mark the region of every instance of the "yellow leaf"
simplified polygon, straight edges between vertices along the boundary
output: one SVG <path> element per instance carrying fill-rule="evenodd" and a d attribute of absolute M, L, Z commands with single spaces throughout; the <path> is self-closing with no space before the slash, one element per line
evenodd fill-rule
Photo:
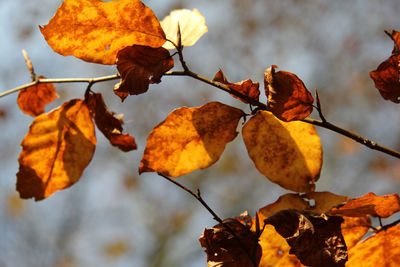
<path fill-rule="evenodd" d="M 196 9 L 191 10 L 185 9 L 180 9 L 178 10 L 174 10 L 166 17 L 161 21 L 161 25 L 163 29 L 166 34 L 166 38 L 171 41 L 178 45 L 178 39 L 177 35 L 178 31 L 178 23 L 180 28 L 181 36 L 181 44 L 184 46 L 191 46 L 195 44 L 199 39 L 203 35 L 208 31 L 204 16 Z M 174 49 L 175 47 L 171 42 L 167 42 L 162 46 L 167 49 Z"/>
<path fill-rule="evenodd" d="M 303 194 L 302 197 L 308 199 L 313 200 L 315 201 L 315 205 L 313 207 L 309 207 L 307 210 L 318 213 L 324 213 L 328 212 L 331 208 L 336 206 L 349 200 L 350 198 L 345 196 L 337 195 L 330 192 L 308 192 L 310 193 Z"/>
<path fill-rule="evenodd" d="M 349 251 L 349 260 L 346 265 L 347 266 L 355 267 L 359 266 L 366 267 L 372 266 L 371 267 L 383 266 L 392 267 L 399 266 L 400 260 L 400 226 L 396 225 L 385 230 L 383 230 L 365 240 L 354 247 Z"/>
<path fill-rule="evenodd" d="M 313 125 L 308 124 L 300 121 L 286 122 L 281 121 L 268 112 L 260 111 L 246 123 L 242 130 L 243 138 L 247 148 L 249 156 L 253 161 L 257 169 L 271 181 L 278 184 L 287 189 L 299 192 L 306 192 L 313 191 L 315 187 L 315 183 L 319 178 L 322 165 L 322 148 L 320 139 Z"/>
<path fill-rule="evenodd" d="M 115 62 L 118 51 L 124 48 L 135 44 L 149 46 L 154 48 L 161 47 L 165 41 L 165 35 L 158 20 L 151 9 L 147 7 L 139 0 L 124 0 L 104 2 L 100 0 L 65 0 L 58 9 L 55 15 L 46 26 L 40 28 L 41 32 L 52 49 L 56 52 L 64 56 L 71 55 L 89 62 L 113 65 Z"/>
<path fill-rule="evenodd" d="M 350 249 L 358 243 L 364 236 L 368 231 L 371 225 L 371 221 L 369 217 L 365 216 L 366 217 L 343 217 L 344 221 L 341 226 L 342 232 L 342 234 L 345 240 L 348 250 Z"/>
<path fill-rule="evenodd" d="M 22 151 L 19 158 L 19 171 L 17 174 L 17 190 L 22 198 L 30 198 L 34 197 L 36 201 L 46 198 L 58 190 L 64 189 L 70 186 L 79 180 L 83 171 L 92 159 L 96 144 L 96 140 L 93 123 L 86 105 L 82 100 L 75 99 L 65 103 L 60 107 L 48 113 L 43 114 L 35 118 L 31 125 L 28 133 L 22 141 Z"/>
<path fill-rule="evenodd" d="M 209 167 L 217 161 L 222 153 L 226 144 L 234 139 L 237 134 L 236 130 L 239 120 L 244 114 L 242 110 L 217 102 L 211 102 L 200 107 L 192 108 L 182 107 L 170 113 L 166 119 L 156 127 L 153 130 L 149 135 L 139 171 L 139 173 L 153 171 L 162 173 L 167 176 L 176 177 L 183 175 L 195 170 Z"/>

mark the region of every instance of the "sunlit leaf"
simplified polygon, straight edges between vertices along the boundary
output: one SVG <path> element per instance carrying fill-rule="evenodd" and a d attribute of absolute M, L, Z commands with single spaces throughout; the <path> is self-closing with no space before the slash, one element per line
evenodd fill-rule
<path fill-rule="evenodd" d="M 256 168 L 271 181 L 278 184 L 287 189 L 299 192 L 305 192 L 314 191 L 315 183 L 319 178 L 322 164 L 322 149 L 319 137 L 313 125 L 298 121 L 290 122 L 284 122 L 279 120 L 270 113 L 265 111 L 259 112 L 246 123 L 242 130 L 243 138 L 247 148 L 248 154 L 255 164 Z"/>
<path fill-rule="evenodd" d="M 308 211 L 310 211 L 318 213 L 324 213 L 328 212 L 331 208 L 343 203 L 347 202 L 350 198 L 345 196 L 338 195 L 330 192 L 308 192 L 310 193 L 303 194 L 302 197 L 309 200 L 314 200 L 315 203 L 307 208 Z"/>
<path fill-rule="evenodd" d="M 349 260 L 346 266 L 359 267 L 357 266 L 367 267 L 388 266 L 392 267 L 399 266 L 400 258 L 400 226 L 397 225 L 378 232 L 349 250 Z"/>
<path fill-rule="evenodd" d="M 235 267 L 253 266 L 252 261 L 239 242 L 222 224 L 219 224 L 210 229 L 205 229 L 202 235 L 199 239 L 201 246 L 206 249 L 208 267 L 216 266 Z M 227 219 L 223 222 L 229 226 L 247 249 L 249 254 L 254 256 L 256 263 L 258 263 L 261 257 L 261 248 L 257 241 L 258 237 L 246 226 L 234 219 Z"/>
<path fill-rule="evenodd" d="M 259 82 L 253 83 L 251 79 L 250 79 L 235 83 L 231 83 L 227 80 L 222 71 L 223 70 L 219 70 L 214 77 L 213 80 L 221 83 L 226 85 L 233 91 L 239 92 L 240 93 L 248 97 L 253 100 L 258 101 L 260 93 L 259 88 Z M 245 103 L 249 102 L 245 100 L 232 94 L 230 94 L 234 97 L 240 100 Z"/>
<path fill-rule="evenodd" d="M 294 74 L 289 72 L 283 71 L 276 72 L 275 69 L 278 66 L 273 65 L 266 70 L 264 75 L 265 91 L 268 100 L 267 104 L 268 110 L 272 112 L 275 116 L 284 121 L 300 120 L 305 118 L 311 113 L 313 109 L 312 105 L 314 100 L 311 94 L 307 89 L 302 81 Z"/>
<path fill-rule="evenodd" d="M 88 108 L 82 100 L 75 99 L 48 113 L 37 116 L 31 125 L 28 133 L 22 141 L 22 151 L 19 158 L 19 171 L 17 174 L 17 190 L 22 198 L 30 198 L 34 197 L 36 201 L 46 198 L 58 190 L 64 189 L 77 182 L 80 178 L 84 170 L 91 160 L 96 146 L 96 139 L 94 129 L 94 125 L 91 119 Z"/>
<path fill-rule="evenodd" d="M 182 107 L 170 113 L 166 119 L 153 129 L 148 138 L 146 146 L 139 170 L 139 173 L 153 171 L 160 172 L 167 176 L 176 177 L 180 176 L 195 170 L 209 167 L 217 161 L 222 153 L 226 144 L 234 139 L 237 135 L 236 129 L 240 118 L 244 115 L 242 110 L 216 102 L 211 102 L 200 107 L 192 108 Z"/>
<path fill-rule="evenodd" d="M 341 226 L 342 232 L 342 234 L 345 240 L 347 248 L 350 249 L 358 243 L 365 235 L 369 230 L 371 225 L 371 221 L 368 215 L 363 217 L 343 217 L 344 221 Z"/>
<path fill-rule="evenodd" d="M 134 137 L 133 137 L 128 134 L 122 134 L 123 128 L 122 129 L 123 122 L 121 118 L 117 118 L 114 113 L 108 110 L 104 102 L 102 95 L 98 93 L 99 94 L 90 94 L 87 101 L 87 105 L 89 108 L 92 117 L 94 118 L 96 125 L 99 129 L 105 136 L 109 140 L 112 145 L 117 147 L 122 151 L 126 152 L 137 149 Z"/>
<path fill-rule="evenodd" d="M 378 217 L 386 218 L 399 211 L 400 211 L 400 199 L 398 194 L 394 194 L 381 196 L 377 196 L 371 192 L 361 197 L 356 198 L 349 201 L 345 204 L 332 209 L 328 214 L 335 215 L 354 217 L 361 217 L 369 215 L 375 217 L 380 216 Z"/>
<path fill-rule="evenodd" d="M 144 93 L 147 91 L 150 83 L 157 83 L 161 82 L 161 77 L 163 74 L 174 66 L 174 61 L 167 50 L 161 47 L 159 48 L 153 48 L 145 46 L 134 45 L 134 46 L 127 47 L 118 52 L 116 65 L 121 75 L 121 82 L 115 85 L 114 92 L 123 100 L 129 95 L 136 95 Z"/>
<path fill-rule="evenodd" d="M 302 212 L 293 210 L 284 210 L 274 214 L 264 221 L 265 223 L 273 225 L 278 233 L 283 236 L 291 247 L 289 253 L 296 255 L 303 264 L 310 266 L 343 266 L 347 260 L 347 249 L 342 235 L 340 226 L 343 220 L 340 216 L 329 216 L 324 214 L 316 215 L 304 211 Z"/>
<path fill-rule="evenodd" d="M 124 0 L 104 2 L 100 0 L 65 0 L 48 24 L 40 29 L 47 42 L 54 51 L 65 56 L 72 55 L 85 61 L 104 64 L 115 64 L 116 56 L 119 50 L 135 44 L 148 46 L 156 48 L 162 46 L 165 41 L 165 35 L 158 20 L 151 9 L 147 7 L 139 0 Z"/>
<path fill-rule="evenodd" d="M 41 114 L 45 111 L 45 105 L 51 102 L 57 98 L 56 90 L 54 84 L 50 83 L 41 83 L 36 85 L 26 88 L 20 91 L 18 95 L 17 102 L 21 110 L 25 113 L 32 116 L 37 116 Z M 40 76 L 39 79 L 45 78 L 44 76 Z"/>
<path fill-rule="evenodd" d="M 180 28 L 181 38 L 181 44 L 184 46 L 191 46 L 195 44 L 200 38 L 203 35 L 208 31 L 204 16 L 196 9 L 191 10 L 185 9 L 181 9 L 177 10 L 174 10 L 167 16 L 161 21 L 161 25 L 166 35 L 167 39 L 178 45 L 178 23 Z M 171 42 L 167 41 L 163 46 L 164 48 L 169 49 L 174 49 L 175 47 Z"/>

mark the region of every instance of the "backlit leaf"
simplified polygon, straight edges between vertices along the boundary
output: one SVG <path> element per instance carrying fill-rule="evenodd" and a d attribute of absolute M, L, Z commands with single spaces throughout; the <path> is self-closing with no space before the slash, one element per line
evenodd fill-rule
<path fill-rule="evenodd" d="M 150 83 L 160 83 L 163 74 L 174 66 L 174 61 L 167 50 L 161 47 L 159 48 L 153 48 L 145 46 L 134 45 L 134 46 L 127 47 L 118 52 L 116 65 L 121 75 L 121 82 L 115 85 L 114 92 L 123 100 L 129 95 L 136 95 L 144 93 L 147 91 Z"/>
<path fill-rule="evenodd" d="M 397 225 L 378 232 L 349 250 L 349 260 L 346 266 L 359 267 L 357 266 L 368 267 L 372 267 L 383 266 L 392 267 L 399 266 L 400 258 L 400 226 Z"/>
<path fill-rule="evenodd" d="M 180 176 L 195 170 L 209 167 L 217 161 L 222 153 L 226 144 L 234 139 L 237 134 L 236 130 L 239 120 L 244 114 L 242 110 L 216 102 L 211 102 L 200 107 L 192 108 L 182 107 L 170 113 L 166 119 L 153 129 L 148 138 L 146 146 L 139 170 L 139 173 L 153 171 L 160 172 L 167 176 L 176 177 Z"/>
<path fill-rule="evenodd" d="M 210 267 L 215 266 L 234 267 L 253 266 L 253 263 L 238 241 L 222 224 L 219 224 L 210 229 L 205 229 L 202 235 L 199 239 L 201 246 L 205 248 L 206 250 L 208 266 Z M 227 219 L 223 222 L 231 228 L 235 233 L 236 235 L 246 247 L 250 255 L 254 255 L 256 262 L 258 263 L 261 257 L 261 248 L 257 241 L 258 237 L 246 226 L 234 219 Z"/>
<path fill-rule="evenodd" d="M 278 233 L 283 236 L 291 247 L 289 253 L 294 254 L 298 257 L 303 264 L 310 266 L 343 266 L 347 260 L 347 249 L 342 235 L 340 226 L 343 220 L 340 216 L 330 216 L 323 214 L 317 215 L 302 211 L 293 210 L 284 210 L 274 214 L 264 221 L 265 223 L 272 224 Z"/>
<path fill-rule="evenodd" d="M 307 89 L 302 81 L 294 74 L 289 72 L 283 71 L 276 72 L 275 69 L 278 66 L 273 65 L 265 71 L 264 78 L 265 92 L 268 99 L 267 106 L 269 111 L 271 111 L 275 116 L 284 121 L 300 120 L 305 118 L 310 115 L 313 109 L 312 105 L 314 100 L 311 94 Z"/>
<path fill-rule="evenodd" d="M 90 94 L 88 98 L 87 105 L 90 111 L 92 117 L 94 118 L 96 125 L 99 129 L 105 136 L 110 142 L 113 146 L 117 146 L 122 151 L 126 152 L 137 149 L 134 137 L 133 137 L 128 134 L 122 134 L 123 129 L 122 126 L 123 122 L 122 119 L 116 117 L 114 113 L 108 110 L 104 102 L 103 98 L 101 94 Z"/>
<path fill-rule="evenodd" d="M 350 249 L 358 243 L 365 235 L 369 230 L 371 225 L 371 221 L 368 215 L 363 217 L 343 217 L 344 221 L 341 226 L 342 232 L 342 234 L 345 240 L 348 250 Z"/>
<path fill-rule="evenodd" d="M 259 112 L 246 123 L 242 130 L 243 138 L 249 155 L 255 164 L 256 168 L 271 181 L 278 184 L 287 189 L 299 192 L 305 192 L 314 191 L 315 183 L 319 178 L 322 164 L 322 149 L 319 137 L 313 125 L 308 124 L 300 121 L 286 122 L 279 120 L 270 113 L 265 111 Z"/>
<path fill-rule="evenodd" d="M 45 111 L 45 105 L 50 103 L 58 97 L 56 93 L 55 87 L 53 83 L 41 83 L 36 85 L 26 88 L 20 91 L 18 95 L 17 102 L 21 110 L 25 113 L 32 116 L 37 116 L 41 114 Z M 44 76 L 40 76 L 39 79 L 45 78 Z"/>
<path fill-rule="evenodd" d="M 91 119 L 88 108 L 82 100 L 75 99 L 65 103 L 60 107 L 48 113 L 37 116 L 31 125 L 28 133 L 22 141 L 22 151 L 19 158 L 19 171 L 17 174 L 17 183 L 16 188 L 22 198 L 30 198 L 34 197 L 36 201 L 46 198 L 58 190 L 64 189 L 77 182 L 80 178 L 84 170 L 91 160 L 96 146 L 96 139 L 94 129 L 94 125 Z"/>
<path fill-rule="evenodd" d="M 177 10 L 174 10 L 167 16 L 161 21 L 161 25 L 166 35 L 167 39 L 178 45 L 178 23 L 180 28 L 181 38 L 181 44 L 184 46 L 191 46 L 195 44 L 200 38 L 203 35 L 208 31 L 204 16 L 196 9 L 191 10 L 185 9 L 181 9 Z M 163 46 L 164 48 L 169 49 L 174 49 L 175 47 L 171 42 L 167 41 Z"/>
<path fill-rule="evenodd" d="M 221 83 L 226 85 L 232 90 L 240 93 L 258 102 L 260 93 L 259 88 L 259 84 L 258 82 L 254 83 L 250 79 L 241 81 L 242 82 L 232 83 L 228 82 L 222 71 L 223 70 L 219 70 L 214 77 L 213 80 Z M 249 103 L 247 101 L 243 99 L 232 94 L 230 94 L 234 97 L 240 100 L 245 103 Z"/>
<path fill-rule="evenodd" d="M 151 9 L 147 7 L 139 0 L 124 0 L 104 2 L 100 0 L 65 0 L 48 24 L 40 29 L 47 42 L 54 51 L 65 56 L 72 55 L 85 61 L 110 65 L 115 64 L 116 56 L 119 50 L 135 44 L 148 46 L 156 48 L 162 46 L 165 41 L 165 35 L 158 20 Z"/>
<path fill-rule="evenodd" d="M 331 208 L 343 203 L 347 202 L 350 198 L 345 196 L 334 194 L 330 192 L 308 192 L 310 193 L 303 194 L 302 197 L 309 200 L 314 200 L 315 203 L 307 208 L 308 211 L 310 211 L 318 213 L 324 213 L 328 212 Z"/>
<path fill-rule="evenodd" d="M 384 218 L 386 218 L 399 211 L 400 211 L 400 199 L 398 194 L 394 194 L 381 196 L 377 196 L 371 192 L 361 197 L 356 198 L 349 201 L 345 204 L 332 209 L 328 214 L 335 215 L 354 217 L 362 217 L 368 215 L 376 217 L 378 216 Z"/>

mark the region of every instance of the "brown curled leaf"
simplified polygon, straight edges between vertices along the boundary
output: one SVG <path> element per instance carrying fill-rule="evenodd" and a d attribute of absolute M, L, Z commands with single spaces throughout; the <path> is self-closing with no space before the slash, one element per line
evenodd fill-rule
<path fill-rule="evenodd" d="M 164 48 L 153 48 L 145 46 L 134 45 L 134 46 L 127 47 L 118 52 L 117 61 L 117 66 L 118 70 L 121 75 L 121 82 L 115 85 L 114 92 L 120 97 L 122 101 L 129 95 L 136 95 L 144 93 L 148 90 L 149 84 L 154 83 L 160 83 L 162 75 L 174 66 L 174 59 L 170 56 L 169 51 Z"/>
<path fill-rule="evenodd" d="M 110 1 L 106 2 L 99 0 L 65 0 L 58 9 L 54 17 L 44 27 L 40 27 L 41 32 L 52 49 L 56 52 L 64 56 L 72 55 L 85 61 L 96 63 L 111 65 L 115 64 L 116 57 L 118 52 L 125 47 L 136 44 L 148 46 L 156 48 L 162 46 L 166 42 L 165 35 L 157 18 L 151 9 L 146 6 L 139 0 L 128 0 Z"/>
<path fill-rule="evenodd" d="M 25 113 L 32 116 L 37 116 L 41 114 L 45 111 L 45 105 L 49 104 L 58 97 L 56 93 L 55 87 L 53 83 L 41 83 L 24 89 L 19 92 L 17 100 L 20 109 Z M 39 79 L 45 79 L 46 77 L 40 75 Z"/>
<path fill-rule="evenodd" d="M 273 65 L 265 71 L 264 78 L 265 93 L 268 99 L 267 106 L 269 111 L 271 111 L 275 116 L 284 121 L 289 122 L 287 121 L 301 120 L 310 115 L 313 109 L 312 105 L 314 100 L 311 94 L 307 89 L 303 82 L 293 73 L 283 71 L 275 72 L 276 65 Z"/>
<path fill-rule="evenodd" d="M 400 66 L 399 68 L 400 62 L 400 54 L 396 55 L 393 55 L 388 59 L 380 64 L 376 70 L 370 72 L 370 76 L 374 82 L 376 87 L 381 95 L 385 100 L 389 100 L 395 103 L 400 103 L 400 85 L 399 76 Z"/>
<path fill-rule="evenodd" d="M 215 75 L 213 79 L 213 80 L 221 83 L 226 85 L 233 91 L 239 92 L 240 93 L 255 101 L 258 101 L 260 93 L 259 88 L 259 83 L 257 82 L 253 83 L 251 79 L 244 80 L 240 82 L 234 83 L 232 83 L 228 82 L 221 69 Z M 232 94 L 230 94 L 234 97 L 238 99 L 247 104 L 249 102 L 239 97 Z"/>
<path fill-rule="evenodd" d="M 85 103 L 81 100 L 76 99 L 65 103 L 60 107 L 48 113 L 42 114 L 35 118 L 31 125 L 28 133 L 22 141 L 22 151 L 19 158 L 19 171 L 17 174 L 17 182 L 16 186 L 21 198 L 35 198 L 36 201 L 46 198 L 57 191 L 67 188 L 79 180 L 84 170 L 91 160 L 93 156 L 96 145 L 96 140 L 93 121 L 90 116 L 89 111 Z"/>
<path fill-rule="evenodd" d="M 100 93 L 95 94 L 90 94 L 88 98 L 87 104 L 89 108 L 92 118 L 94 118 L 96 125 L 98 128 L 110 142 L 114 146 L 118 147 L 122 151 L 126 152 L 137 149 L 134 137 L 133 137 L 128 134 L 122 134 L 123 128 L 123 123 L 122 119 L 116 117 L 114 113 L 108 110 Z"/>

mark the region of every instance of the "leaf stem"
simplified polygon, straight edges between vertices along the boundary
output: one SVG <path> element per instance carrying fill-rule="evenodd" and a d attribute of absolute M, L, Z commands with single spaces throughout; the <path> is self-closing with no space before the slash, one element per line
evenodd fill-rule
<path fill-rule="evenodd" d="M 237 235 L 230 226 L 223 221 L 208 205 L 203 199 L 201 196 L 200 191 L 201 190 L 197 189 L 196 193 L 191 190 L 185 186 L 165 175 L 161 173 L 158 173 L 158 175 L 179 187 L 191 195 L 199 201 L 207 210 L 213 217 L 213 218 L 223 226 L 232 234 L 235 239 L 237 239 L 241 247 L 247 255 L 252 262 L 254 266 L 255 267 L 257 267 L 257 264 L 255 258 L 251 256 L 251 255 L 248 248 L 247 247 Z"/>
<path fill-rule="evenodd" d="M 113 74 L 115 75 L 97 77 L 95 78 L 67 78 L 45 79 L 38 79 L 32 82 L 23 85 L 12 89 L 2 93 L 0 93 L 0 98 L 13 93 L 38 84 L 45 83 L 92 83 L 92 84 L 105 81 L 119 79 L 121 75 L 117 74 Z"/>

